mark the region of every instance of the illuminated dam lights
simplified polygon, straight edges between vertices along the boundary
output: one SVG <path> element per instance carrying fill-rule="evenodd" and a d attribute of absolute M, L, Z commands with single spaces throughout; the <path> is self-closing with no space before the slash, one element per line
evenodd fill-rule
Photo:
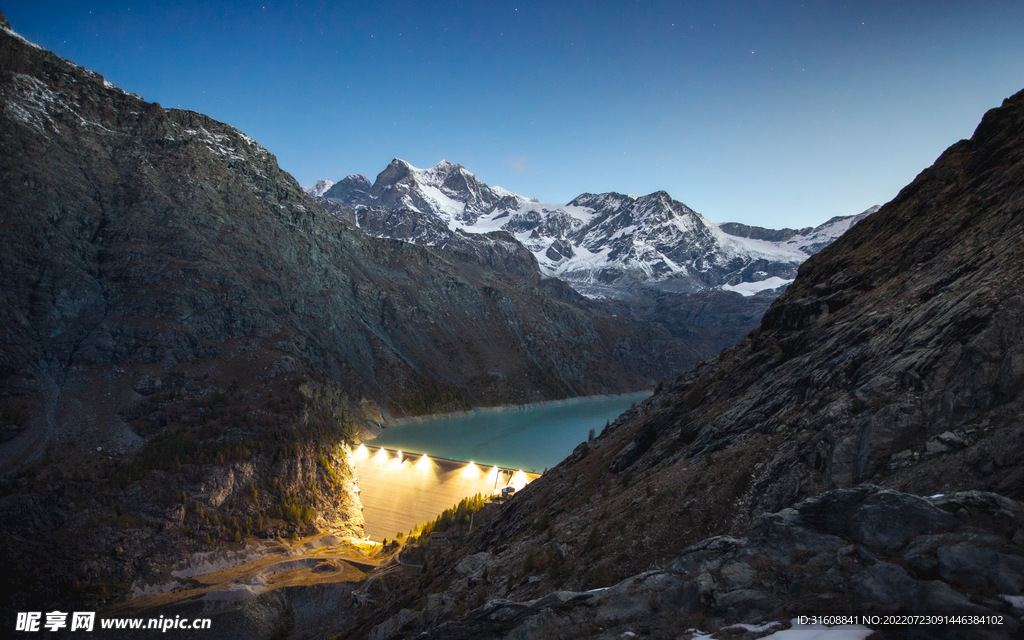
<path fill-rule="evenodd" d="M 439 457 L 436 461 L 442 461 L 449 469 L 452 464 L 461 466 L 457 468 L 460 475 L 467 480 L 479 480 L 489 482 L 493 487 L 512 486 L 519 490 L 530 483 L 530 476 L 522 470 L 515 471 L 495 465 L 489 468 L 478 466 L 475 461 L 463 462 Z M 435 460 L 430 458 L 428 454 L 411 454 L 420 456 L 414 464 L 411 457 L 402 451 L 378 447 L 374 454 L 365 444 L 361 444 L 353 453 L 353 462 L 361 462 L 371 460 L 385 470 L 395 471 L 403 467 L 406 462 L 411 463 L 406 468 L 421 471 L 438 470 Z"/>
<path fill-rule="evenodd" d="M 521 469 L 514 474 L 514 476 L 509 484 L 514 487 L 518 491 L 520 490 L 528 484 L 529 484 L 529 480 L 525 473 Z"/>
<path fill-rule="evenodd" d="M 431 456 L 421 453 L 408 453 L 379 447 L 361 445 L 352 453 L 353 469 L 359 481 L 359 498 L 364 510 L 365 532 L 374 540 L 391 539 L 398 532 L 408 531 L 425 521 L 430 521 L 459 501 L 477 494 L 490 495 L 496 490 L 499 496 L 502 487 L 511 485 L 521 490 L 534 475 L 501 467 Z"/>

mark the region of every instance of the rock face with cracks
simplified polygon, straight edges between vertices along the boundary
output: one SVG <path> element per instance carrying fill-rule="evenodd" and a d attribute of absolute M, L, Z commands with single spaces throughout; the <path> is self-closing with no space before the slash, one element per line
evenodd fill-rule
<path fill-rule="evenodd" d="M 1024 562 L 1020 555 L 1024 505 L 995 494 L 968 491 L 930 499 L 863 484 L 853 488 L 826 492 L 777 513 L 763 514 L 752 520 L 747 537 L 716 536 L 687 547 L 668 566 L 634 575 L 609 588 L 586 591 L 559 590 L 522 602 L 498 597 L 462 616 L 449 619 L 460 600 L 430 595 L 422 611 L 403 610 L 374 628 L 369 637 L 378 640 L 406 637 L 410 631 L 425 630 L 431 638 L 521 638 L 579 634 L 597 638 L 618 638 L 629 631 L 642 637 L 675 637 L 707 622 L 756 624 L 803 615 L 969 615 L 1002 617 L 1001 625 L 973 625 L 968 637 L 991 638 L 1012 637 L 1021 630 L 1018 614 L 1000 594 L 1021 592 Z M 497 573 L 502 557 L 482 552 L 467 556 L 453 568 L 455 581 L 448 594 L 487 582 L 487 572 Z M 898 637 L 964 637 L 964 628 L 938 626 L 924 631 L 910 627 Z"/>

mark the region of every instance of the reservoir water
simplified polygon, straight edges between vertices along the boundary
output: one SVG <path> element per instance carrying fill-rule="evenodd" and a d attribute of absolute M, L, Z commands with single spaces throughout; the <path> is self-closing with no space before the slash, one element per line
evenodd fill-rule
<path fill-rule="evenodd" d="M 650 396 L 651 391 L 626 395 L 589 397 L 520 407 L 476 410 L 467 416 L 426 421 L 387 428 L 376 438 L 366 444 L 439 457 L 537 472 L 552 467 L 566 457 L 581 442 L 587 439 L 589 430 L 599 433 L 608 421 L 612 421 L 632 405 Z"/>

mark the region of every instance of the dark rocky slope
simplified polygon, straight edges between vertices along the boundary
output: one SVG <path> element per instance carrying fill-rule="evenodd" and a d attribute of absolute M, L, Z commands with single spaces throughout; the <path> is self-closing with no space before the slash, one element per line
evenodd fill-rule
<path fill-rule="evenodd" d="M 344 220 L 345 211 L 328 214 L 277 166 L 275 156 L 237 130 L 197 113 L 162 108 L 113 87 L 97 75 L 26 42 L 4 26 L 0 30 L 0 365 L 2 570 L 19 606 L 32 596 L 49 603 L 118 598 L 136 576 L 159 571 L 179 553 L 246 539 L 321 530 L 359 534 L 360 519 L 344 445 L 355 438 L 358 426 L 396 415 L 639 389 L 696 359 L 662 329 L 629 320 L 598 316 L 548 294 L 542 283 L 511 276 L 524 257 L 465 241 L 449 250 L 371 238 Z"/>
<path fill-rule="evenodd" d="M 637 295 L 631 300 L 600 299 L 591 302 L 605 312 L 620 316 L 649 320 L 660 325 L 698 354 L 704 360 L 715 357 L 724 349 L 735 346 L 757 325 L 781 290 L 765 290 L 746 297 L 733 292 L 711 289 L 692 294 L 644 288 L 637 290 Z"/>
<path fill-rule="evenodd" d="M 627 630 L 654 637 L 676 637 L 690 627 L 710 628 L 734 622 L 784 621 L 802 613 L 945 613 L 1002 615 L 1005 625 L 911 626 L 888 630 L 888 637 L 1020 637 L 1020 596 L 1024 595 L 1024 395 L 1024 91 L 987 113 L 971 139 L 956 143 L 891 202 L 802 265 L 798 277 L 743 343 L 658 389 L 652 398 L 632 410 L 512 500 L 487 528 L 463 539 L 461 551 L 437 561 L 442 590 L 402 613 L 383 607 L 371 638 L 396 637 L 423 629 L 437 637 L 518 637 L 565 634 L 616 637 Z M 502 598 L 461 616 L 477 591 Z M 653 568 L 601 594 L 577 593 Z M 462 552 L 476 553 L 478 573 L 455 565 Z"/>

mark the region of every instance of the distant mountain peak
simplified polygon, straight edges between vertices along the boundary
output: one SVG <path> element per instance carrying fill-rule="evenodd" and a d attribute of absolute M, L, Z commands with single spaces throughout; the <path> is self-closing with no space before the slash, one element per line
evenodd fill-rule
<path fill-rule="evenodd" d="M 303 187 L 303 190 L 312 197 L 318 197 L 322 196 L 335 184 L 333 181 L 325 179 L 320 179 L 312 186 Z"/>
<path fill-rule="evenodd" d="M 350 174 L 343 179 L 339 184 L 353 184 L 364 185 L 368 188 L 372 185 L 366 177 L 360 174 Z"/>
<path fill-rule="evenodd" d="M 411 165 L 403 160 L 395 158 L 391 162 L 384 170 L 377 175 L 374 186 L 379 185 L 386 188 L 391 187 L 403 181 L 407 181 L 412 179 L 414 174 L 415 168 Z"/>
<path fill-rule="evenodd" d="M 396 156 L 376 178 L 372 185 L 361 175 L 348 176 L 340 183 L 324 193 L 324 197 L 338 200 L 354 208 L 385 206 L 400 209 L 408 209 L 424 214 L 436 216 L 452 230 L 474 225 L 479 218 L 500 206 L 508 208 L 525 199 L 503 189 L 486 185 L 462 165 L 444 159 L 428 169 L 421 169 Z"/>

